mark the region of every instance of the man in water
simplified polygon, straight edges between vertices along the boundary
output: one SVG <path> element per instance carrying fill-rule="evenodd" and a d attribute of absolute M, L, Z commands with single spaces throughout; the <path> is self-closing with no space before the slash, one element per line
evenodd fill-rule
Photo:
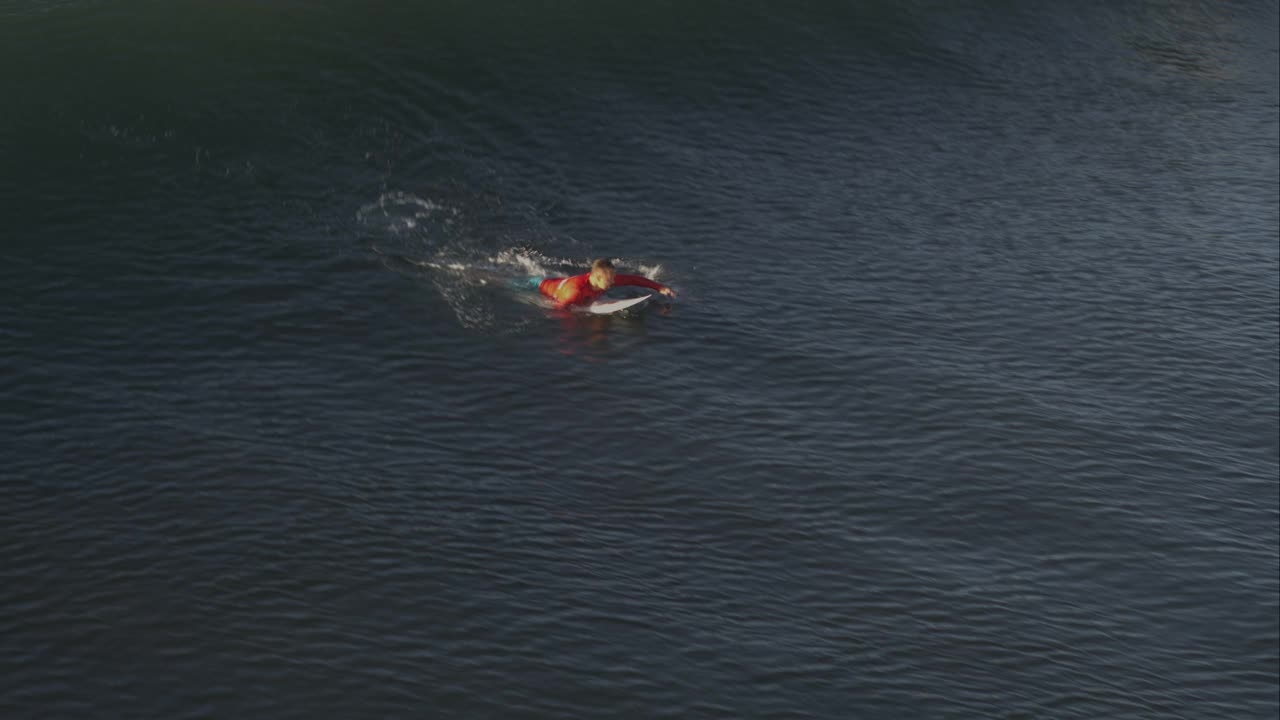
<path fill-rule="evenodd" d="M 531 278 L 530 284 L 562 307 L 589 303 L 614 286 L 637 286 L 655 290 L 668 297 L 676 297 L 676 292 L 671 288 L 638 275 L 618 274 L 612 262 L 607 259 L 602 258 L 594 261 L 590 273 L 563 278 Z"/>

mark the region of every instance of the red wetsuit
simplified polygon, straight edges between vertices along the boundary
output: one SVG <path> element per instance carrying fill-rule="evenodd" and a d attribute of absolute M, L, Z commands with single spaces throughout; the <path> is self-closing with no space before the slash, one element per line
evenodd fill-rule
<path fill-rule="evenodd" d="M 542 281 L 539 286 L 540 292 L 563 306 L 593 302 L 604 292 L 593 287 L 590 282 L 590 273 L 564 278 L 549 278 Z M 661 291 L 665 286 L 641 276 L 622 274 L 615 274 L 614 286 L 637 286 Z"/>

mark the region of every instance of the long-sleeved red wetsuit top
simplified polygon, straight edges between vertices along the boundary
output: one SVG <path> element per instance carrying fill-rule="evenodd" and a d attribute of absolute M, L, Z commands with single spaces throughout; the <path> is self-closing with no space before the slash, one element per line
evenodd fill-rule
<path fill-rule="evenodd" d="M 604 292 L 593 287 L 590 282 L 590 273 L 564 278 L 549 278 L 542 281 L 539 286 L 539 291 L 564 306 L 592 302 Z M 638 275 L 615 274 L 614 286 L 637 286 L 660 291 L 666 286 Z"/>

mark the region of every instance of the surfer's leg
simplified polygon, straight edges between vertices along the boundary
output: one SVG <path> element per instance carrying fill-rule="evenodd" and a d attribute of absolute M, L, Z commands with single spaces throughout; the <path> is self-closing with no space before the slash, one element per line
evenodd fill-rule
<path fill-rule="evenodd" d="M 536 291 L 540 290 L 540 285 L 546 279 L 543 277 L 532 277 L 522 280 L 513 280 L 512 285 L 517 289 L 530 289 Z"/>

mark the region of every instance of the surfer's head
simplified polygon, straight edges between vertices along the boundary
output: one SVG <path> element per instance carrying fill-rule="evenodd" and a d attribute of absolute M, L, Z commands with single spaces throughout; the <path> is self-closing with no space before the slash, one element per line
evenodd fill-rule
<path fill-rule="evenodd" d="M 590 281 L 592 286 L 599 291 L 607 290 L 613 286 L 616 273 L 614 266 L 611 261 L 605 258 L 600 258 L 593 262 L 590 275 Z"/>

